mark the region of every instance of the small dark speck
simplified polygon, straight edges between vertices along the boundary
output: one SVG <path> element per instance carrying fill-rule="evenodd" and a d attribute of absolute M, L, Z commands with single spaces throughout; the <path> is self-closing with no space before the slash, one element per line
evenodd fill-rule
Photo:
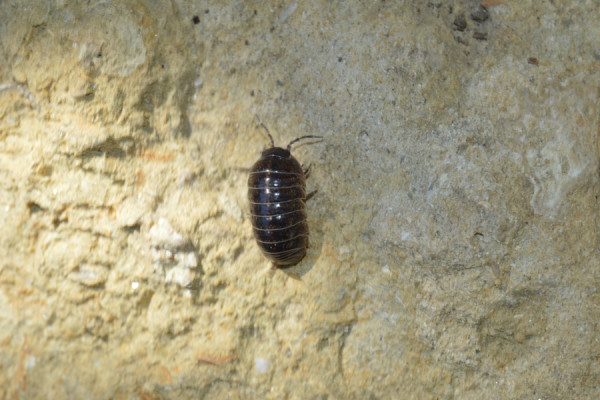
<path fill-rule="evenodd" d="M 530 65 L 538 66 L 539 64 L 539 62 L 537 58 L 535 57 L 529 57 L 527 60 Z"/>
<path fill-rule="evenodd" d="M 477 40 L 483 40 L 481 41 L 487 40 L 487 33 L 485 32 L 481 32 L 477 31 L 473 33 L 473 38 Z"/>
<path fill-rule="evenodd" d="M 43 211 L 45 209 L 36 203 L 32 201 L 30 201 L 26 204 L 31 214 L 39 211 Z"/>
<path fill-rule="evenodd" d="M 461 15 L 456 16 L 453 23 L 455 27 L 455 29 L 459 31 L 463 31 L 465 30 L 467 26 L 467 22 L 465 17 L 464 14 L 459 14 Z"/>
<path fill-rule="evenodd" d="M 283 87 L 283 84 L 280 80 L 276 80 L 276 85 L 281 87 L 282 85 Z"/>
<path fill-rule="evenodd" d="M 343 58 L 342 57 L 338 57 L 338 62 L 342 62 L 343 60 Z"/>
<path fill-rule="evenodd" d="M 276 29 L 275 28 L 273 25 L 270 29 L 270 32 L 272 32 Z"/>
<path fill-rule="evenodd" d="M 244 42 L 246 46 L 247 46 L 251 43 L 247 40 L 244 41 L 246 42 Z"/>
<path fill-rule="evenodd" d="M 253 90 L 250 91 L 250 96 L 253 97 L 255 96 L 255 91 Z"/>
<path fill-rule="evenodd" d="M 479 354 L 480 352 L 479 348 L 478 350 L 477 348 L 475 351 L 476 354 Z"/>
<path fill-rule="evenodd" d="M 203 12 L 206 14 L 209 14 L 209 9 L 207 9 Z"/>
<path fill-rule="evenodd" d="M 138 223 L 130 226 L 127 226 L 123 227 L 123 230 L 127 232 L 139 232 L 141 227 L 141 224 Z"/>
<path fill-rule="evenodd" d="M 481 23 L 485 21 L 489 18 L 489 13 L 486 8 L 480 5 L 481 6 L 479 6 L 472 10 L 470 15 L 473 20 Z"/>
<path fill-rule="evenodd" d="M 254 15 L 257 15 L 257 10 L 255 10 L 253 11 Z"/>
<path fill-rule="evenodd" d="M 195 25 L 200 23 L 200 19 L 199 16 L 195 15 L 194 17 L 193 15 L 192 21 Z"/>

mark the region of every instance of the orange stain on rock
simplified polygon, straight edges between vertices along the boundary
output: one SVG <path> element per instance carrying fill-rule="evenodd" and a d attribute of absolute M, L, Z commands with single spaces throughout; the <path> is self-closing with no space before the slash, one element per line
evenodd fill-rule
<path fill-rule="evenodd" d="M 226 355 L 221 355 L 199 354 L 196 355 L 196 359 L 200 362 L 213 365 L 219 366 L 230 362 L 236 359 L 236 355 L 233 353 Z"/>
<path fill-rule="evenodd" d="M 169 153 L 160 153 L 150 149 L 145 149 L 142 155 L 142 158 L 147 161 L 152 161 L 165 162 L 172 161 L 175 157 L 173 154 Z"/>

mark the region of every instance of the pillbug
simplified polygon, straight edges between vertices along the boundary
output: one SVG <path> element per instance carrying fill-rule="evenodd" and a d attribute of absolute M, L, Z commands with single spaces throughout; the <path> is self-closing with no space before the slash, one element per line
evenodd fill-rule
<path fill-rule="evenodd" d="M 310 167 L 304 170 L 301 165 L 291 154 L 291 148 L 293 144 L 305 139 L 322 139 L 322 136 L 304 136 L 294 139 L 288 144 L 286 149 L 274 146 L 273 138 L 265 125 L 257 117 L 257 121 L 265 130 L 270 140 L 271 146 L 262 152 L 259 160 L 255 162 L 249 173 L 248 184 L 248 199 L 250 207 L 250 214 L 255 238 L 258 245 L 265 257 L 272 261 L 274 267 L 284 268 L 292 266 L 300 262 L 304 257 L 309 244 L 308 236 L 309 232 L 305 207 L 305 202 L 312 194 L 306 194 L 305 178 L 309 175 Z"/>

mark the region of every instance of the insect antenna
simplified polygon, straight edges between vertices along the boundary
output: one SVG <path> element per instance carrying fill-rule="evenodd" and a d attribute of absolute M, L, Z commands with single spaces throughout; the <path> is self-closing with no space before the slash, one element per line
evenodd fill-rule
<path fill-rule="evenodd" d="M 290 149 L 291 151 L 291 147 L 293 144 L 305 139 L 312 139 L 310 138 L 317 139 L 321 139 L 313 142 L 301 144 L 304 145 L 313 144 L 321 142 L 323 139 L 323 137 L 321 136 L 306 135 L 308 136 L 303 136 L 295 139 L 290 142 L 287 147 L 288 152 Z M 296 146 L 298 147 L 302 146 L 300 145 L 301 146 Z"/>
<path fill-rule="evenodd" d="M 265 130 L 269 138 L 271 143 L 271 147 L 274 147 L 274 142 L 273 138 L 268 129 L 258 116 L 259 115 L 255 115 L 255 117 L 257 121 Z"/>

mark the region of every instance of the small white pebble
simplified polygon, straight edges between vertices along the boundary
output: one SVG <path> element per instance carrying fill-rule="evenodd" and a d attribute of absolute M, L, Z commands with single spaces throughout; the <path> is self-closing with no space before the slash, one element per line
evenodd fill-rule
<path fill-rule="evenodd" d="M 386 274 L 390 274 L 390 271 L 391 273 L 389 266 L 387 264 L 382 267 L 382 272 Z"/>
<path fill-rule="evenodd" d="M 33 368 L 36 364 L 36 360 L 35 356 L 32 356 L 32 355 L 28 357 L 25 362 L 25 368 L 28 370 Z"/>
<path fill-rule="evenodd" d="M 166 274 L 165 278 L 165 282 L 169 283 L 172 282 L 177 284 L 181 287 L 186 287 L 190 285 L 193 281 L 194 277 L 194 273 L 190 269 L 182 267 L 177 266 L 170 269 Z"/>
<path fill-rule="evenodd" d="M 166 218 L 161 218 L 149 229 L 148 236 L 152 246 L 162 248 L 173 250 L 180 248 L 187 244 L 188 242 L 185 238 L 174 229 Z"/>
<path fill-rule="evenodd" d="M 88 266 L 90 267 L 85 267 L 77 271 L 72 272 L 67 275 L 69 279 L 87 286 L 95 286 L 101 284 L 105 282 L 107 278 L 107 274 L 103 271 L 103 267 L 95 266 Z"/>
<path fill-rule="evenodd" d="M 349 254 L 350 252 L 350 251 L 349 247 L 345 246 L 340 246 L 338 250 L 340 255 Z"/>
<path fill-rule="evenodd" d="M 255 359 L 255 367 L 258 372 L 262 374 L 267 372 L 271 363 L 267 360 L 259 357 Z"/>
<path fill-rule="evenodd" d="M 188 183 L 191 182 L 194 177 L 194 175 L 192 171 L 188 169 L 184 169 L 179 175 L 178 180 L 178 185 L 180 189 L 181 189 L 183 185 Z"/>
<path fill-rule="evenodd" d="M 182 266 L 184 267 L 191 268 L 196 268 L 198 264 L 197 265 L 197 260 L 194 252 L 190 252 L 188 253 L 178 253 L 179 258 Z"/>
<path fill-rule="evenodd" d="M 296 2 L 292 2 L 284 9 L 282 11 L 279 16 L 279 22 L 282 23 L 286 21 L 294 12 L 297 8 L 298 4 Z"/>
<path fill-rule="evenodd" d="M 131 283 L 131 287 L 134 291 L 135 290 L 139 287 L 139 282 L 135 281 Z"/>

